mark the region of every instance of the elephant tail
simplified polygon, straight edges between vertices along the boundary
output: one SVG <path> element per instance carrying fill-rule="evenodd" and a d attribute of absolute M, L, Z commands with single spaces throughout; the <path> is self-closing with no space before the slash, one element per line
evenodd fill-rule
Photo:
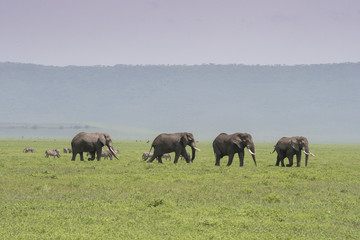
<path fill-rule="evenodd" d="M 151 147 L 149 151 L 148 152 L 150 153 L 153 147 L 153 145 L 151 145 Z"/>
<path fill-rule="evenodd" d="M 274 145 L 274 150 L 271 152 L 269 153 L 271 154 L 275 152 L 276 150 L 275 146 Z"/>

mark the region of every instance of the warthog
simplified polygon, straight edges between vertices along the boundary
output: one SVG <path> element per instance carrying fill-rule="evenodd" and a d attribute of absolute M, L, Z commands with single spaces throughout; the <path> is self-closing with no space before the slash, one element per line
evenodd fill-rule
<path fill-rule="evenodd" d="M 102 150 L 101 157 L 104 157 L 102 158 L 107 159 L 109 157 L 111 161 L 112 159 L 112 157 L 113 155 L 110 150 L 106 149 L 104 150 Z M 114 149 L 114 153 L 117 155 L 119 152 L 117 149 Z M 85 155 L 90 156 L 91 154 L 89 152 Z"/>
<path fill-rule="evenodd" d="M 107 150 L 103 150 L 101 154 L 101 158 L 102 157 L 105 159 L 110 158 L 111 161 L 112 159 L 112 152 L 111 154 L 110 150 L 106 149 Z"/>
<path fill-rule="evenodd" d="M 29 151 L 33 153 L 34 151 L 34 149 L 32 147 L 28 147 L 24 149 L 23 152 L 25 153 L 29 152 Z"/>
<path fill-rule="evenodd" d="M 71 148 L 63 148 L 63 152 L 66 153 L 72 153 L 72 152 Z"/>
<path fill-rule="evenodd" d="M 153 152 L 144 152 L 142 156 L 143 161 L 147 160 L 148 158 L 153 156 Z M 162 155 L 162 158 L 166 158 L 164 159 L 171 161 L 171 155 L 168 153 L 166 153 Z"/>
<path fill-rule="evenodd" d="M 49 156 L 53 156 L 55 158 L 56 155 L 59 159 L 60 157 L 60 155 L 58 151 L 56 150 L 46 150 L 45 152 L 46 156 L 44 157 L 48 158 Z"/>
<path fill-rule="evenodd" d="M 169 153 L 166 153 L 161 156 L 167 160 L 171 161 L 171 157 Z"/>

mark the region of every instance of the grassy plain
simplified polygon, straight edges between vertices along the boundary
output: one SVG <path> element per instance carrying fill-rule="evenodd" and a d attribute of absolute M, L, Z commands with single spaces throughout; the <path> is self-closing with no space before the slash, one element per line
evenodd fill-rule
<path fill-rule="evenodd" d="M 70 140 L 0 140 L 0 239 L 259 239 L 360 239 L 360 145 L 333 145 L 311 144 L 310 149 L 317 157 L 310 157 L 308 167 L 304 167 L 304 159 L 300 168 L 287 168 L 275 167 L 276 154 L 269 154 L 273 149 L 273 144 L 256 143 L 257 168 L 249 155 L 245 153 L 245 166 L 240 169 L 238 159 L 234 159 L 232 166 L 226 168 L 227 156 L 223 159 L 220 167 L 216 167 L 210 142 L 201 142 L 197 145 L 201 149 L 192 165 L 181 161 L 176 165 L 169 162 L 148 164 L 141 160 L 142 153 L 150 148 L 150 143 L 130 141 L 114 141 L 115 147 L 120 150 L 119 156 L 120 160 L 84 161 L 70 161 L 72 155 L 61 153 L 61 158 L 45 158 L 44 150 L 49 149 L 69 147 Z M 35 153 L 23 153 L 22 149 L 29 146 L 34 147 Z"/>

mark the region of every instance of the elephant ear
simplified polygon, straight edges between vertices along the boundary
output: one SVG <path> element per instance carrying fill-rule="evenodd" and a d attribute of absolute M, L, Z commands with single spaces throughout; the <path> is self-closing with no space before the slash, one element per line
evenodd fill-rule
<path fill-rule="evenodd" d="M 98 142 L 103 146 L 105 146 L 106 142 L 106 139 L 104 134 L 103 134 L 99 135 L 99 137 Z"/>
<path fill-rule="evenodd" d="M 237 137 L 232 138 L 232 143 L 236 145 L 239 149 L 243 149 L 244 147 L 243 148 L 243 143 L 240 137 L 236 136 Z"/>
<path fill-rule="evenodd" d="M 187 138 L 188 142 L 194 141 L 193 140 L 193 139 L 191 135 L 192 134 L 186 133 Z"/>
<path fill-rule="evenodd" d="M 293 139 L 292 139 L 290 143 L 291 146 L 294 150 L 299 151 L 300 151 L 299 144 L 297 140 Z"/>
<path fill-rule="evenodd" d="M 181 144 L 185 147 L 186 147 L 187 143 L 188 139 L 187 141 L 187 136 L 186 135 L 182 135 L 180 139 Z"/>

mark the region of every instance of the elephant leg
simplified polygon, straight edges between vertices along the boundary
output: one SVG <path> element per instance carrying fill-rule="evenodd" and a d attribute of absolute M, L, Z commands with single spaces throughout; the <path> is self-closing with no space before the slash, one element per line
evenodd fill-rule
<path fill-rule="evenodd" d="M 183 149 L 182 150 L 181 154 L 185 159 L 188 164 L 189 162 L 190 164 L 191 160 L 188 155 L 185 148 Z"/>
<path fill-rule="evenodd" d="M 221 156 L 220 155 L 216 155 L 216 159 L 215 166 L 220 166 L 220 162 Z"/>
<path fill-rule="evenodd" d="M 230 166 L 231 165 L 233 160 L 234 154 L 229 154 L 229 157 L 227 166 Z"/>
<path fill-rule="evenodd" d="M 285 167 L 284 160 L 285 156 L 281 154 L 278 154 L 277 159 L 276 166 L 279 166 L 280 161 L 281 162 L 281 166 L 284 167 Z"/>
<path fill-rule="evenodd" d="M 284 156 L 281 160 L 281 166 L 284 167 L 285 167 L 285 165 L 284 161 L 285 157 Z"/>
<path fill-rule="evenodd" d="M 175 156 L 174 163 L 175 165 L 177 163 L 180 156 L 180 152 L 175 152 Z"/>
<path fill-rule="evenodd" d="M 93 152 L 90 152 L 91 158 L 88 158 L 88 161 L 93 161 L 95 158 L 95 151 L 91 151 Z"/>
<path fill-rule="evenodd" d="M 158 163 L 162 163 L 160 164 L 164 163 L 162 161 L 162 156 L 161 155 L 157 157 Z"/>
<path fill-rule="evenodd" d="M 280 155 L 278 153 L 277 157 L 276 166 L 279 166 L 281 159 L 280 160 Z"/>
<path fill-rule="evenodd" d="M 153 155 L 151 157 L 147 162 L 150 163 L 154 161 L 157 157 L 162 155 L 161 151 L 160 153 L 159 150 L 155 149 L 154 150 Z"/>
<path fill-rule="evenodd" d="M 300 167 L 301 161 L 301 152 L 300 152 L 296 154 L 297 160 L 297 167 Z"/>
<path fill-rule="evenodd" d="M 83 161 L 84 161 L 83 154 L 83 152 L 78 153 L 80 154 L 80 160 Z"/>
<path fill-rule="evenodd" d="M 154 153 L 149 160 L 146 162 L 150 163 L 153 162 L 156 157 L 156 156 Z"/>
<path fill-rule="evenodd" d="M 285 165 L 284 160 L 286 156 L 284 155 L 282 157 L 281 155 L 281 160 L 280 160 L 281 162 L 281 166 L 284 167 L 285 167 Z"/>
<path fill-rule="evenodd" d="M 288 156 L 289 162 L 290 163 L 285 166 L 289 167 L 293 166 L 293 155 L 290 155 Z"/>
<path fill-rule="evenodd" d="M 240 162 L 240 167 L 243 167 L 244 161 L 244 151 L 243 150 L 238 153 L 238 154 Z"/>
<path fill-rule="evenodd" d="M 96 151 L 97 157 L 97 161 L 100 161 L 101 160 L 101 156 L 102 150 L 100 147 L 100 149 Z M 95 151 L 94 153 L 94 158 L 95 156 Z"/>

